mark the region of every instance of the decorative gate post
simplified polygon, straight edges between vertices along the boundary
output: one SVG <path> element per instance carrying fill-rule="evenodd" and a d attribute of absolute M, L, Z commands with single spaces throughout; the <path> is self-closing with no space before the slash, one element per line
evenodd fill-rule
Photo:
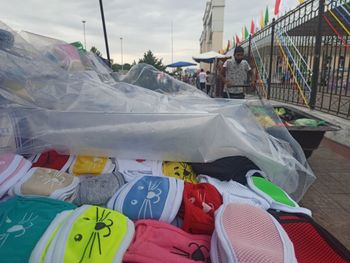
<path fill-rule="evenodd" d="M 268 80 L 267 85 L 268 83 L 267 99 L 270 99 L 271 91 L 271 86 L 272 72 L 273 58 L 274 46 L 275 28 L 275 18 L 273 18 L 272 22 L 272 26 L 271 31 L 272 29 L 271 36 L 271 42 L 270 53 L 269 70 Z"/>
<path fill-rule="evenodd" d="M 309 104 L 311 109 L 314 109 L 315 107 L 317 94 L 318 82 L 320 67 L 320 58 L 322 43 L 322 23 L 325 6 L 325 0 L 319 0 L 318 25 L 316 35 L 316 40 L 314 53 L 315 53 L 314 57 L 313 66 L 312 80 L 311 87 L 311 94 Z"/>

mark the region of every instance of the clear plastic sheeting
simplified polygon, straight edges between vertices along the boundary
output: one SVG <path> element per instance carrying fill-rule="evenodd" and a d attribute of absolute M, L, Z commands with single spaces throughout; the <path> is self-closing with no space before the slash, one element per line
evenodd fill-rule
<path fill-rule="evenodd" d="M 94 54 L 90 52 L 81 51 L 76 48 L 72 45 L 66 43 L 60 40 L 47 37 L 24 31 L 19 33 L 20 38 L 21 37 L 41 54 L 53 62 L 59 64 L 63 68 L 69 71 L 80 70 L 93 70 L 101 75 L 110 75 L 112 71 L 99 57 Z"/>
<path fill-rule="evenodd" d="M 12 47 L 0 48 L 0 152 L 16 152 L 20 154 L 31 154 L 54 148 L 62 153 L 117 157 L 125 159 L 141 159 L 198 162 L 206 162 L 229 156 L 240 155 L 246 156 L 254 162 L 266 173 L 270 180 L 282 187 L 297 200 L 301 198 L 315 178 L 300 147 L 284 127 L 280 126 L 280 121 L 271 109 L 259 101 L 213 99 L 191 86 L 173 79 L 169 76 L 147 65 L 136 65 L 125 78 L 116 81 L 103 69 L 103 65 L 94 54 L 78 51 L 82 68 L 67 67 L 61 61 L 72 61 L 71 52 L 60 53 L 60 59 L 54 61 L 47 51 L 54 50 L 56 44 L 35 48 L 29 44 L 27 49 L 23 38 L 8 30 L 14 37 L 15 41 Z M 88 67 L 89 63 L 94 63 L 96 67 Z M 75 53 L 74 60 L 78 59 Z"/>
<path fill-rule="evenodd" d="M 135 85 L 161 93 L 169 95 L 186 96 L 208 97 L 208 95 L 195 87 L 178 80 L 163 72 L 159 71 L 152 66 L 147 64 L 140 63 L 132 67 L 129 71 L 126 76 L 120 76 L 115 80 Z"/>

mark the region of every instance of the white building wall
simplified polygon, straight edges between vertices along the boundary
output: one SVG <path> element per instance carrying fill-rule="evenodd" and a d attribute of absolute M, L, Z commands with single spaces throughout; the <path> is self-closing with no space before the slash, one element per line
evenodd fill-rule
<path fill-rule="evenodd" d="M 204 53 L 210 51 L 215 51 L 217 52 L 223 48 L 223 42 L 224 20 L 224 16 L 225 0 L 212 0 L 207 2 L 205 12 L 203 16 L 203 30 L 200 39 L 200 53 Z M 201 68 L 208 70 L 210 65 L 201 63 Z"/>

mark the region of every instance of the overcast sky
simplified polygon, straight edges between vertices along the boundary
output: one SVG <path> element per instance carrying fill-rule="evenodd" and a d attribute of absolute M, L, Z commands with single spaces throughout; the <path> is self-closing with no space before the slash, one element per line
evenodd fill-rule
<path fill-rule="evenodd" d="M 202 18 L 205 10 L 206 0 L 104 0 L 104 9 L 111 56 L 117 64 L 121 62 L 121 44 L 120 37 L 123 37 L 123 53 L 124 63 L 130 63 L 142 57 L 144 52 L 151 50 L 159 57 L 163 58 L 165 64 L 171 63 L 171 22 L 173 21 L 174 55 L 174 62 L 180 60 L 191 61 L 191 57 L 199 53 L 199 40 L 202 30 Z M 98 0 L 13 0 L 1 2 L 1 21 L 17 31 L 27 31 L 55 38 L 69 42 L 79 41 L 83 42 L 83 27 L 82 20 L 86 20 L 86 43 L 89 50 L 94 45 L 105 55 L 105 50 L 99 4 Z M 267 5 L 271 8 L 270 15 L 271 19 L 275 0 L 226 0 L 224 35 L 224 46 L 228 39 L 232 39 L 235 33 L 239 33 L 244 23 L 249 28 L 252 17 L 257 21 L 260 13 Z M 281 8 L 291 8 L 297 5 L 298 0 L 283 0 L 285 5 Z"/>

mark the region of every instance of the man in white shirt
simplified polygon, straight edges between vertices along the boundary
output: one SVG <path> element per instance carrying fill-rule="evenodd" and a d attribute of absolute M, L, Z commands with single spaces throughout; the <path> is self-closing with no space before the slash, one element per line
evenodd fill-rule
<path fill-rule="evenodd" d="M 206 86 L 206 82 L 207 74 L 203 71 L 205 70 L 201 69 L 201 73 L 200 71 L 198 78 L 199 76 L 200 88 L 201 90 L 205 92 Z"/>
<path fill-rule="evenodd" d="M 243 59 L 244 55 L 244 49 L 241 47 L 236 47 L 234 51 L 234 55 L 232 59 L 227 60 L 223 65 L 225 74 L 225 80 L 226 86 L 224 90 L 224 97 L 227 98 L 244 99 L 245 97 L 244 89 L 248 84 L 248 74 L 251 74 L 251 68 L 246 60 Z"/>

